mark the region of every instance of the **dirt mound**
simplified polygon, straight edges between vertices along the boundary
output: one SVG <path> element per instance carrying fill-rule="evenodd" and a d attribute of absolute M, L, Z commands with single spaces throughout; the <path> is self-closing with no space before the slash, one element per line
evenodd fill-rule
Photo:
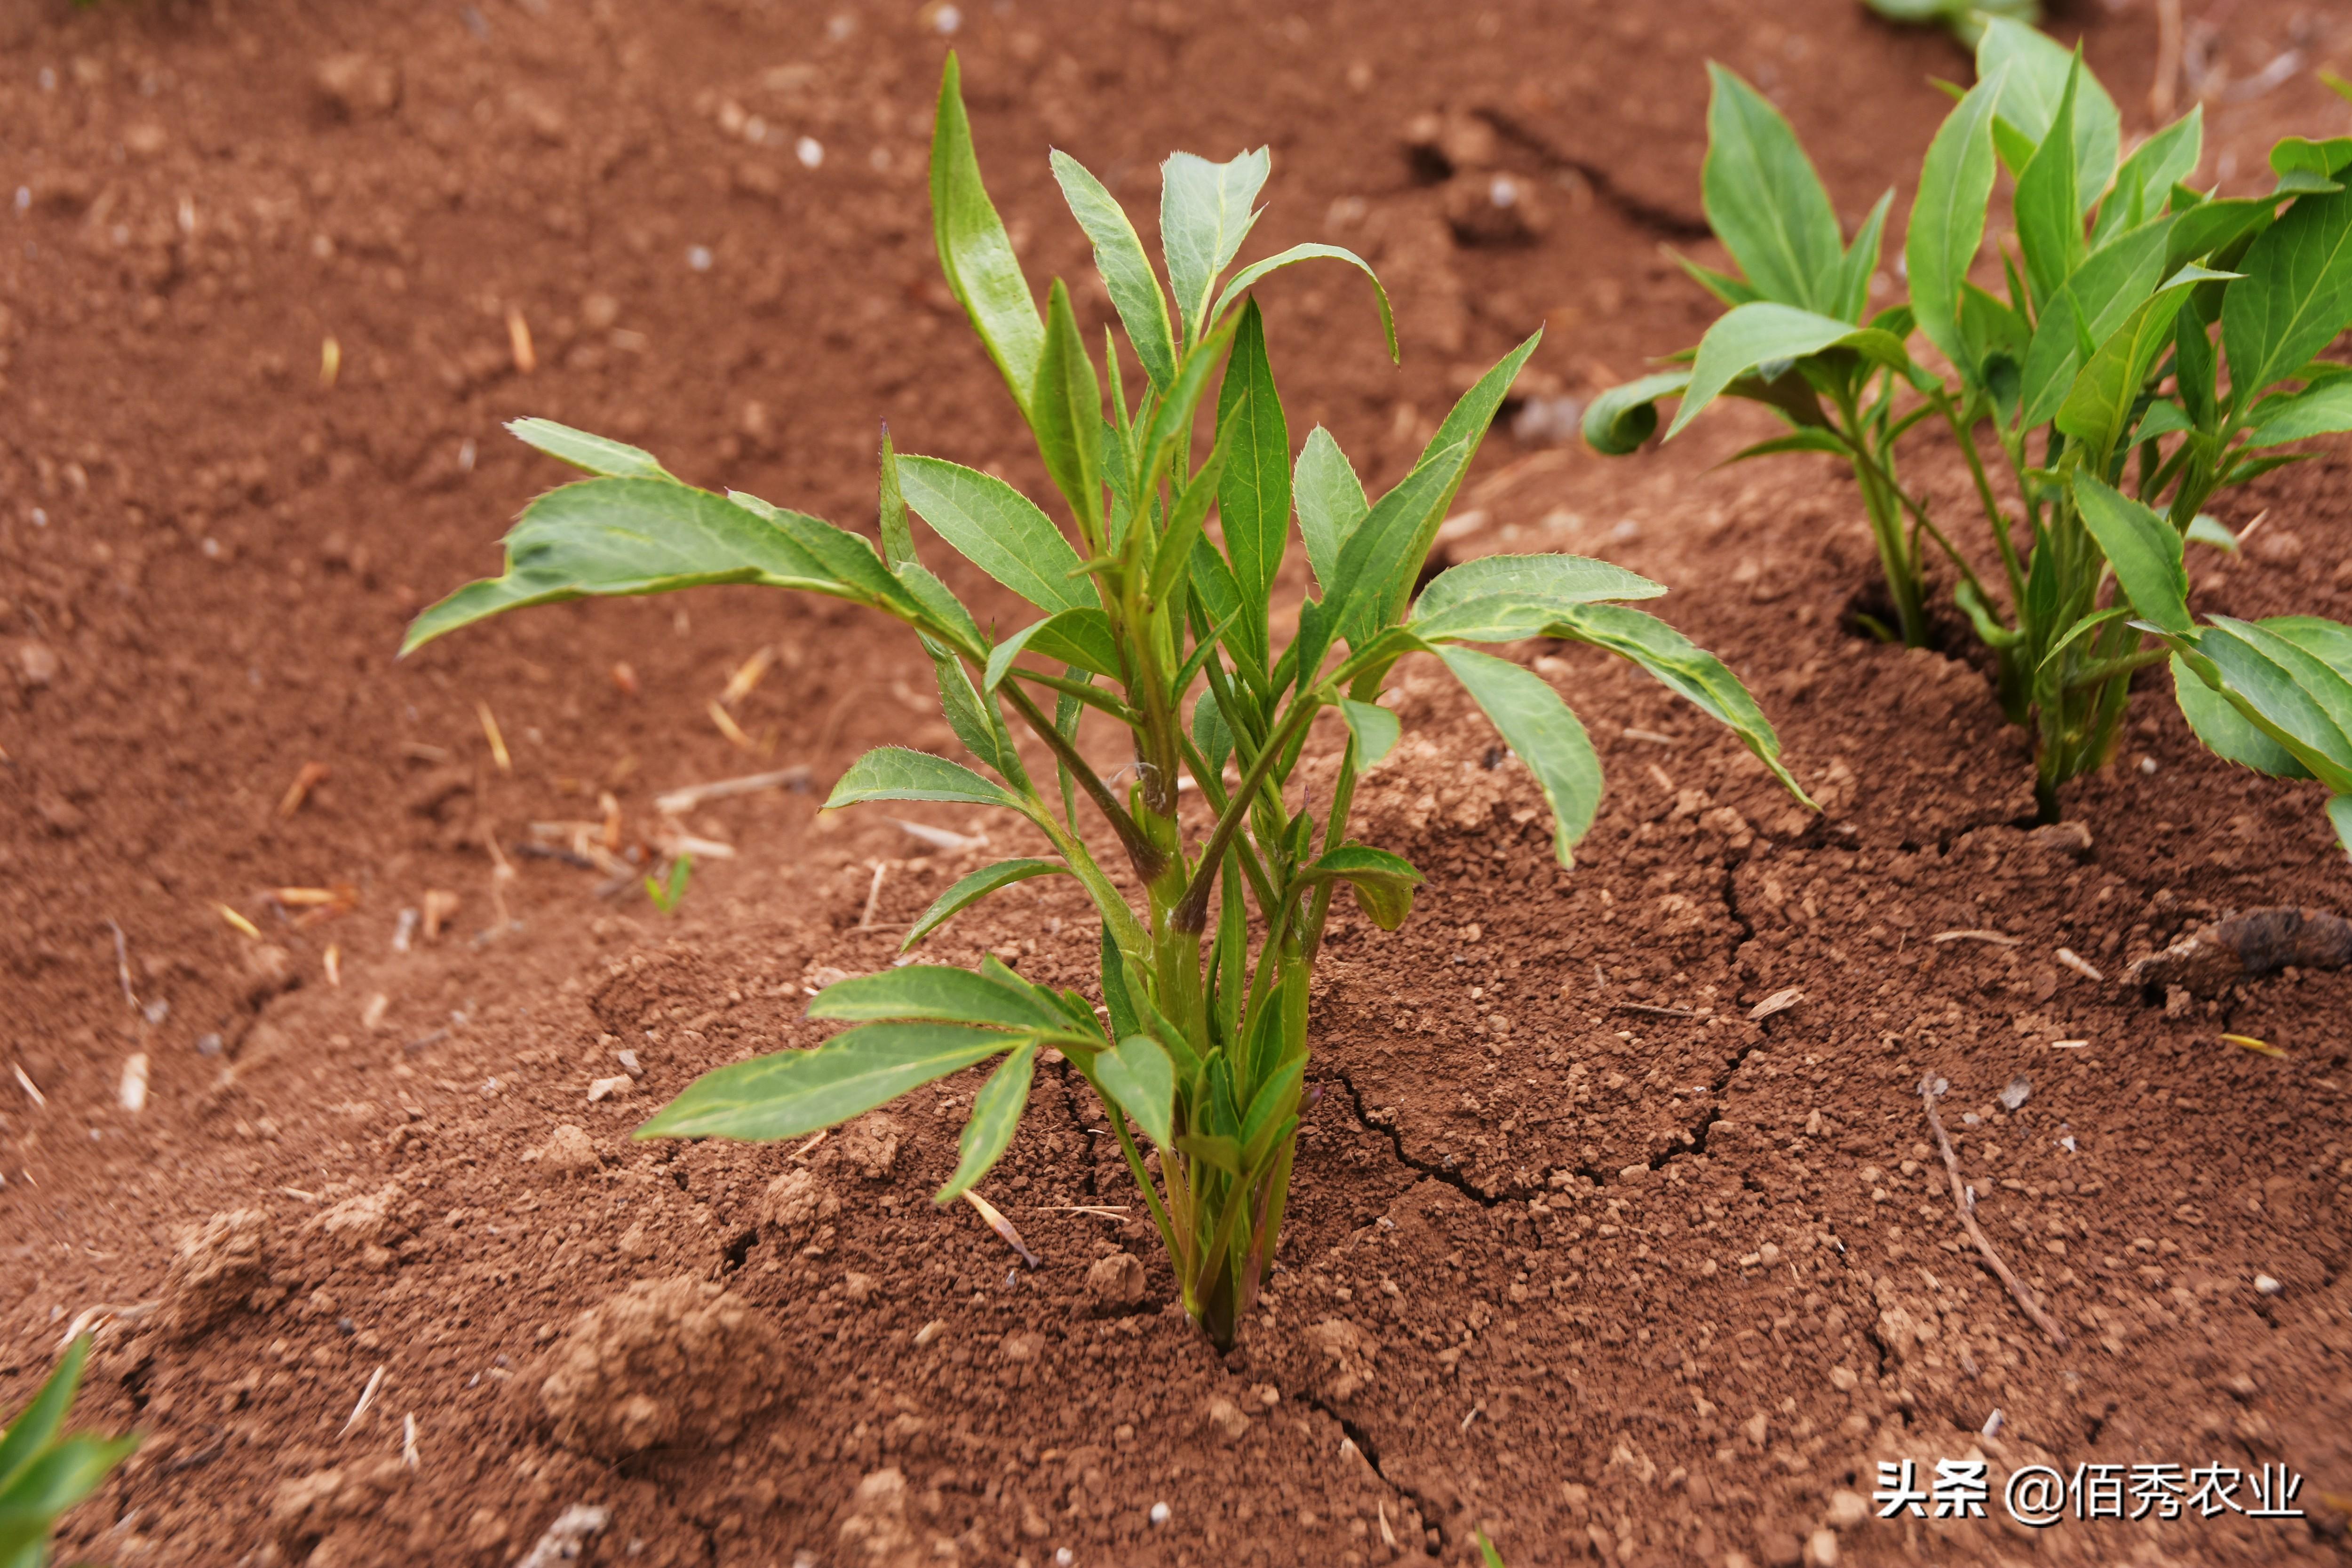
<path fill-rule="evenodd" d="M 707 1447 L 733 1442 L 749 1418 L 771 1406 L 785 1382 L 789 1357 L 776 1331 L 743 1299 L 707 1281 L 680 1278 L 636 1283 L 579 1315 L 554 1349 L 537 1394 L 541 1414 L 551 1423 L 556 1442 L 614 1460 L 656 1447 Z"/>
<path fill-rule="evenodd" d="M 268 1287 L 269 1226 L 268 1215 L 259 1210 L 243 1209 L 213 1215 L 200 1226 L 184 1232 L 165 1278 L 157 1326 L 162 1332 L 178 1341 L 192 1341 L 255 1302 L 255 1296 Z"/>

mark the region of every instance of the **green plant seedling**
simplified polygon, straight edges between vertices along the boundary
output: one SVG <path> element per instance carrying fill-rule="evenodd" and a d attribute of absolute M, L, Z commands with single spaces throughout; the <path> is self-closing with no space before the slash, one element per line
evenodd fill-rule
<path fill-rule="evenodd" d="M 664 914 L 675 913 L 687 895 L 692 870 L 692 856 L 681 854 L 671 862 L 666 881 L 649 874 L 644 879 L 645 891 L 656 910 Z"/>
<path fill-rule="evenodd" d="M 45 1568 L 56 1522 L 63 1514 L 93 1493 L 117 1464 L 139 1447 L 137 1436 L 108 1438 L 84 1434 L 60 1436 L 60 1429 L 79 1387 L 91 1342 L 85 1336 L 77 1338 L 35 1398 L 0 1435 L 0 1568 Z"/>
<path fill-rule="evenodd" d="M 1225 1346 L 1270 1267 L 1281 1232 L 1308 1067 L 1307 998 L 1334 899 L 1344 891 L 1382 930 L 1405 921 L 1422 874 L 1398 854 L 1355 840 L 1348 828 L 1358 778 L 1398 741 L 1399 719 L 1379 701 L 1387 673 L 1408 652 L 1434 654 L 1491 719 L 1546 799 L 1562 863 L 1594 819 L 1603 778 L 1585 730 L 1548 681 L 1477 647 L 1543 636 L 1589 643 L 1632 660 L 1732 730 L 1798 797 L 1769 723 L 1729 669 L 1664 623 L 1622 603 L 1658 596 L 1661 586 L 1607 563 L 1559 555 L 1495 556 L 1454 568 L 1413 592 L 1436 531 L 1534 339 L 1521 344 L 1465 395 L 1402 480 L 1372 497 L 1327 430 L 1294 444 L 1252 287 L 1277 268 L 1317 258 L 1367 267 L 1331 246 L 1303 245 L 1233 271 L 1270 165 L 1264 149 L 1220 164 L 1179 153 L 1162 165 L 1162 276 L 1102 183 L 1059 152 L 1051 167 L 1093 253 L 1144 384 L 1131 394 L 1113 335 L 1095 359 L 1058 279 L 1042 311 L 980 178 L 952 57 L 940 93 L 929 177 L 942 268 L 1031 430 L 1067 522 L 981 469 L 881 447 L 879 543 L 744 493 L 717 494 L 681 483 L 645 452 L 541 421 L 518 421 L 519 437 L 596 475 L 531 501 L 508 539 L 505 574 L 464 587 L 416 619 L 407 647 L 520 605 L 751 582 L 846 598 L 906 624 L 931 659 L 947 719 L 978 766 L 893 746 L 868 752 L 838 781 L 827 805 L 923 800 L 1004 809 L 1026 819 L 1048 852 L 990 865 L 950 887 L 910 928 L 908 949 L 991 892 L 1041 875 L 1075 877 L 1101 917 L 1101 976 L 1095 995 L 1038 985 L 992 956 L 975 972 L 914 963 L 830 985 L 809 1012 L 854 1026 L 819 1047 L 765 1056 L 709 1073 L 639 1129 L 639 1136 L 785 1139 L 830 1126 L 945 1076 L 987 1064 L 941 1204 L 972 1188 L 1009 1146 L 1040 1065 L 1062 1058 L 1094 1089 L 1171 1259 L 1185 1310 Z M 944 542 L 1034 610 L 1014 630 L 988 628 L 917 558 L 916 515 Z M 1315 584 L 1281 644 L 1269 611 L 1295 516 Z M 1134 757 L 1124 785 L 1100 775 L 1076 744 L 1088 709 L 1126 731 Z M 1315 802 L 1293 780 L 1316 718 L 1341 719 L 1336 782 Z M 1108 838 L 1083 834 L 1079 797 Z M 1387 297 L 1371 289 L 1393 355 Z"/>
<path fill-rule="evenodd" d="M 2316 358 L 2352 321 L 2352 139 L 2282 141 L 2272 153 L 2273 191 L 2245 199 L 2202 195 L 2185 184 L 2201 157 L 2201 108 L 2123 153 L 2119 111 L 2077 56 L 2021 22 L 1988 17 L 1978 47 L 1979 83 L 1951 110 L 1925 157 L 1906 241 L 1908 300 L 1862 320 L 1884 200 L 1845 252 L 1827 197 L 1784 120 L 1719 68 L 1707 164 L 1709 220 L 1746 276 L 1692 271 L 1730 306 L 1682 368 L 1606 393 L 1587 413 L 1586 438 L 1603 452 L 1630 452 L 1656 428 L 1658 397 L 1681 395 L 1669 437 L 1724 393 L 1766 402 L 1790 430 L 1739 455 L 1824 452 L 1852 468 L 1871 520 L 1902 640 L 1927 639 L 1925 551 L 1932 547 L 1954 576 L 1954 602 L 1993 654 L 2005 713 L 2034 732 L 2041 814 L 2055 819 L 2061 785 L 2112 758 L 2137 668 L 2177 657 L 2127 589 L 2108 494 L 2161 511 L 2178 542 L 2235 547 L 2205 510 L 2215 493 L 2298 458 L 2295 443 L 2352 429 L 2352 369 Z M 1931 418 L 1947 426 L 1964 457 L 2000 578 L 1990 584 L 1897 470 L 1897 442 Z M 2216 736 L 2208 722 L 2237 701 L 2271 702 L 2249 687 L 2223 702 L 2189 658 L 2181 708 L 2214 751 L 2244 761 L 2242 736 Z M 2014 185 L 1999 279 L 1987 288 L 1972 277 L 2002 169 Z"/>
<path fill-rule="evenodd" d="M 2027 24 L 2038 23 L 2042 17 L 2038 0 L 1864 0 L 1870 11 L 1899 23 L 1943 26 L 1971 48 L 1979 42 L 1989 18 L 2003 17 Z"/>
<path fill-rule="evenodd" d="M 1474 1531 L 1475 1540 L 1481 1552 L 1485 1568 L 1507 1568 L 1498 1551 L 1483 1531 Z"/>

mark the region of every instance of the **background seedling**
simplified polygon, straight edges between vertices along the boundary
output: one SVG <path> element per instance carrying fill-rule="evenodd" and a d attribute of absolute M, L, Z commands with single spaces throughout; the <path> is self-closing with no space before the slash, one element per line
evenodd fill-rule
<path fill-rule="evenodd" d="M 1174 1267 L 1184 1307 L 1222 1347 L 1270 1267 L 1281 1232 L 1308 1060 L 1307 1003 L 1333 900 L 1342 889 L 1383 930 L 1404 921 L 1422 874 L 1347 831 L 1358 777 L 1396 743 L 1399 720 L 1378 701 L 1387 673 L 1408 652 L 1433 653 L 1490 717 L 1545 795 L 1563 864 L 1598 810 L 1601 769 L 1582 726 L 1547 681 L 1474 646 L 1542 636 L 1588 643 L 1627 658 L 1730 728 L 1794 792 L 1771 727 L 1731 672 L 1663 622 L 1613 602 L 1658 596 L 1661 586 L 1609 563 L 1559 555 L 1488 557 L 1413 588 L 1437 530 L 1534 339 L 1521 344 L 1465 394 L 1404 479 L 1374 499 L 1327 430 L 1294 447 L 1252 286 L 1278 268 L 1321 258 L 1370 269 L 1336 247 L 1301 245 L 1233 273 L 1270 164 L 1263 149 L 1222 164 L 1178 153 L 1162 168 L 1163 284 L 1125 214 L 1092 174 L 1058 153 L 1052 170 L 1085 233 L 1145 384 L 1132 398 L 1113 336 L 1095 361 L 1058 279 L 1042 314 L 981 179 L 951 58 L 939 96 L 930 176 L 935 236 L 943 269 L 1034 435 L 1072 533 L 1009 484 L 974 468 L 882 446 L 877 550 L 864 538 L 752 496 L 689 488 L 642 450 L 541 420 L 517 422 L 521 438 L 597 476 L 533 500 L 509 538 L 506 574 L 460 589 L 413 625 L 407 647 L 520 605 L 755 582 L 841 597 L 903 621 L 921 639 L 954 732 L 984 770 L 895 746 L 867 753 L 840 779 L 827 805 L 924 800 L 1002 808 L 1026 819 L 1050 852 L 978 869 L 945 892 L 911 927 L 908 948 L 998 889 L 1047 874 L 1076 878 L 1102 917 L 1099 997 L 1034 984 L 992 955 L 977 972 L 912 964 L 830 985 L 810 1013 L 855 1026 L 817 1049 L 762 1057 L 709 1073 L 640 1129 L 640 1136 L 789 1138 L 835 1124 L 932 1080 L 987 1063 L 941 1204 L 972 1188 L 1006 1150 L 1046 1052 L 1063 1055 L 1097 1092 Z M 1006 635 L 982 624 L 918 558 L 912 515 L 1039 616 Z M 1289 548 L 1294 510 L 1314 581 L 1287 646 L 1276 646 L 1269 601 Z M 1315 719 L 1328 710 L 1343 719 L 1344 754 L 1320 803 L 1291 787 Z M 1123 788 L 1099 776 L 1076 743 L 1087 708 L 1125 729 L 1134 754 Z M 1112 840 L 1104 859 L 1081 834 L 1080 795 Z M 1205 808 L 1188 822 L 1178 806 L 1188 776 Z M 1393 355 L 1388 299 L 1374 279 L 1372 292 Z"/>
<path fill-rule="evenodd" d="M 1906 242 L 1908 302 L 1862 318 L 1886 197 L 1845 248 L 1826 194 L 1785 121 L 1740 80 L 1717 67 L 1705 192 L 1709 220 L 1745 276 L 1685 266 L 1731 308 L 1677 369 L 1611 391 L 1587 411 L 1586 438 L 1603 452 L 1631 452 L 1656 428 L 1656 399 L 1681 395 L 1668 439 L 1725 393 L 1767 403 L 1790 429 L 1738 455 L 1825 452 L 1853 470 L 1876 539 L 1896 626 L 1878 629 L 1916 647 L 1927 640 L 1925 551 L 1931 545 L 1955 575 L 1954 602 L 1994 655 L 2005 713 L 2034 731 L 2041 814 L 2054 820 L 2060 786 L 2113 756 L 2136 669 L 2170 659 L 2181 710 L 2216 753 L 2278 775 L 2321 777 L 2340 798 L 2329 810 L 2352 846 L 2352 631 L 2306 617 L 2196 628 L 2185 606 L 2184 542 L 2234 550 L 2235 540 L 2203 510 L 2215 493 L 2299 458 L 2286 447 L 2352 427 L 2352 368 L 2315 359 L 2352 321 L 2352 140 L 2285 139 L 2272 153 L 2274 188 L 2263 196 L 2221 199 L 2185 185 L 2201 157 L 2201 108 L 2164 127 L 2124 157 L 2117 108 L 2078 58 L 2020 22 L 1990 17 L 1978 47 L 1979 82 L 1954 108 L 1927 153 Z M 1929 418 L 1947 425 L 1965 458 L 2000 574 L 1990 584 L 1897 470 L 1899 439 Z M 2015 185 L 1998 292 L 1972 279 L 1999 170 Z M 1913 353 L 1916 335 L 1950 369 Z"/>
<path fill-rule="evenodd" d="M 692 856 L 681 854 L 672 861 L 666 879 L 650 875 L 644 879 L 644 886 L 648 898 L 659 913 L 674 913 L 687 895 L 692 870 Z"/>

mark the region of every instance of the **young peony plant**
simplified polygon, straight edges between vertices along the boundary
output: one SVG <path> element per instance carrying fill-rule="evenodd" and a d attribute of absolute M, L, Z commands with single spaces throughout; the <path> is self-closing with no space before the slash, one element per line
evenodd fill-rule
<path fill-rule="evenodd" d="M 1745 82 L 1716 67 L 1703 193 L 1709 222 L 1745 277 L 1689 270 L 1729 307 L 1679 368 L 1612 390 L 1587 410 L 1586 439 L 1604 453 L 1630 453 L 1657 428 L 1656 399 L 1680 396 L 1669 439 L 1721 395 L 1766 403 L 1790 428 L 1739 456 L 1822 452 L 1851 468 L 1877 542 L 1895 625 L 1875 629 L 1915 647 L 1928 641 L 1927 552 L 1939 552 L 1955 577 L 1954 601 L 1992 655 L 2006 716 L 2034 732 L 2037 797 L 2045 820 L 2058 816 L 2060 786 L 2111 760 L 2137 669 L 2169 660 L 2179 707 L 2215 753 L 2278 776 L 2319 778 L 2332 790 L 2331 818 L 2352 847 L 2352 629 L 2305 616 L 2196 625 L 2185 607 L 2184 543 L 2234 550 L 2235 539 L 2203 510 L 2215 494 L 2298 458 L 2294 444 L 2352 429 L 2352 371 L 2318 357 L 2352 322 L 2352 139 L 2281 141 L 2271 154 L 2275 184 L 2265 195 L 2223 198 L 2185 185 L 2203 153 L 2200 107 L 2124 154 L 2117 106 L 2075 55 L 2016 20 L 1979 15 L 1978 85 L 1956 105 L 1926 153 L 1905 247 L 1909 300 L 1865 316 L 1890 191 L 1847 247 L 1827 195 L 1787 121 Z M 2000 575 L 1990 584 L 1898 472 L 1897 442 L 1929 419 L 1944 423 L 1966 462 Z M 2001 167 L 2015 188 L 1999 295 L 1971 280 Z M 1938 353 L 1948 374 L 1912 353 L 1915 333 Z"/>
<path fill-rule="evenodd" d="M 765 1056 L 708 1073 L 640 1129 L 638 1136 L 786 1139 L 833 1125 L 948 1075 L 994 1062 L 974 1096 L 943 1204 L 973 1187 L 1008 1148 L 1041 1059 L 1059 1052 L 1097 1093 L 1173 1266 L 1185 1308 L 1223 1347 L 1269 1268 L 1281 1231 L 1308 1064 L 1308 984 L 1339 889 L 1383 930 L 1404 921 L 1422 875 L 1397 854 L 1353 840 L 1348 824 L 1358 777 L 1397 742 L 1400 721 L 1377 701 L 1391 667 L 1414 650 L 1443 660 L 1528 767 L 1551 811 L 1561 863 L 1595 817 L 1602 770 L 1580 723 L 1545 679 L 1474 646 L 1546 637 L 1588 643 L 1628 658 L 1731 729 L 1801 801 L 1769 723 L 1726 666 L 1659 620 L 1622 605 L 1664 590 L 1614 564 L 1561 555 L 1496 556 L 1451 569 L 1413 595 L 1421 566 L 1486 430 L 1537 340 L 1521 344 L 1461 398 L 1406 477 L 1374 500 L 1325 429 L 1294 450 L 1252 287 L 1276 269 L 1316 258 L 1367 266 L 1339 247 L 1303 244 L 1224 277 L 1251 227 L 1270 163 L 1263 148 L 1220 165 L 1181 153 L 1165 162 L 1160 221 L 1166 292 L 1128 217 L 1100 182 L 1064 153 L 1051 159 L 1145 379 L 1131 405 L 1114 337 L 1097 369 L 1060 279 L 1041 312 L 981 179 L 951 57 L 940 91 L 930 176 L 937 247 L 946 276 L 1031 429 L 1076 539 L 1004 480 L 940 458 L 881 451 L 878 551 L 865 538 L 739 491 L 719 495 L 681 483 L 644 451 L 535 419 L 515 423 L 518 437 L 597 476 L 537 498 L 508 536 L 505 574 L 462 588 L 414 622 L 404 651 L 495 612 L 579 597 L 750 582 L 845 598 L 906 623 L 931 658 L 946 718 L 981 768 L 895 746 L 868 752 L 840 779 L 827 805 L 915 800 L 1003 808 L 1034 826 L 1047 853 L 989 865 L 949 889 L 907 933 L 908 950 L 989 893 L 1034 877 L 1076 877 L 1102 919 L 1099 998 L 1034 984 L 992 956 L 976 971 L 916 963 L 837 983 L 814 998 L 810 1015 L 854 1025 L 819 1047 Z M 909 514 L 1039 614 L 1008 636 L 985 627 L 918 558 Z M 1334 708 L 1345 721 L 1345 751 L 1320 814 L 1288 787 L 1316 716 Z M 1314 581 L 1287 646 L 1276 647 L 1269 610 L 1296 514 Z M 1080 754 L 1077 720 L 1090 708 L 1129 731 L 1135 779 L 1118 791 Z M 1080 833 L 1081 795 L 1117 841 L 1107 866 Z M 1189 773 L 1212 816 L 1204 827 L 1180 819 L 1179 786 Z M 1213 436 L 1196 464 L 1192 432 L 1213 385 Z M 1392 356 L 1389 303 L 1371 281 Z"/>

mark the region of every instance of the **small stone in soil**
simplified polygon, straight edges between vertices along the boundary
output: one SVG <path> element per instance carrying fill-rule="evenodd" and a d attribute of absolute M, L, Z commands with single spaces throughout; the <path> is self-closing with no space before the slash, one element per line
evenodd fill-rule
<path fill-rule="evenodd" d="M 2029 1100 L 2032 1088 L 2026 1078 L 2020 1076 L 2011 1081 L 2001 1092 L 1998 1098 L 2003 1108 L 2014 1113 Z"/>

